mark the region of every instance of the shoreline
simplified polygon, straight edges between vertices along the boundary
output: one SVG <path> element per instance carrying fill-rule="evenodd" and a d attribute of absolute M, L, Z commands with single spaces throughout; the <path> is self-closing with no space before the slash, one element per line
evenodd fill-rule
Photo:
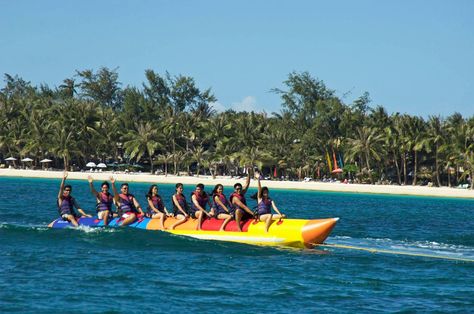
<path fill-rule="evenodd" d="M 474 190 L 444 187 L 413 186 L 383 185 L 355 184 L 345 184 L 338 182 L 331 183 L 311 181 L 310 182 L 296 181 L 277 181 L 263 180 L 262 185 L 272 188 L 280 189 L 303 190 L 358 193 L 377 194 L 404 195 L 441 197 L 474 199 Z M 142 173 L 114 173 L 111 170 L 102 172 L 68 172 L 68 179 L 86 180 L 89 175 L 93 176 L 94 181 L 99 181 L 108 180 L 111 175 L 118 181 L 123 182 L 143 182 L 169 184 L 174 184 L 179 182 L 185 184 L 193 184 L 202 183 L 207 186 L 211 187 L 219 183 L 225 186 L 233 186 L 236 182 L 245 183 L 245 178 L 216 177 L 214 180 L 211 176 L 196 176 L 154 175 Z M 29 170 L 19 169 L 0 169 L 0 177 L 52 178 L 62 179 L 62 171 Z M 257 187 L 256 181 L 252 179 L 249 187 Z"/>

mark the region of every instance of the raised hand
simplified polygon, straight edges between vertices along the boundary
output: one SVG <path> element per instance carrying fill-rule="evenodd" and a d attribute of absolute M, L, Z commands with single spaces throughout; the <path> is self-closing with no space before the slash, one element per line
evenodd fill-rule
<path fill-rule="evenodd" d="M 66 179 L 68 175 L 68 172 L 65 170 L 63 173 L 63 178 Z"/>
<path fill-rule="evenodd" d="M 88 182 L 91 183 L 93 182 L 93 179 L 89 174 L 88 178 Z"/>
<path fill-rule="evenodd" d="M 111 176 L 109 179 L 110 179 L 110 182 L 114 184 L 115 182 L 115 178 Z"/>

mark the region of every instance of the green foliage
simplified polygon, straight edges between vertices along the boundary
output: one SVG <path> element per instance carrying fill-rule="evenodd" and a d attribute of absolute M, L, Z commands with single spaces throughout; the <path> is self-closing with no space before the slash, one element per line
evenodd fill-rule
<path fill-rule="evenodd" d="M 371 109 L 370 95 L 366 92 L 350 104 L 346 104 L 320 80 L 307 73 L 291 72 L 283 83 L 284 88 L 272 89 L 281 96 L 282 110 L 269 116 L 265 113 L 225 111 L 217 114 L 210 105 L 217 100 L 210 89 L 201 90 L 193 78 L 181 75 L 160 74 L 152 70 L 145 70 L 145 81 L 141 87 L 128 86 L 122 89 L 116 69 L 101 68 L 96 72 L 89 70 L 77 71 L 75 78 L 65 78 L 56 90 L 45 85 L 35 86 L 19 77 L 5 74 L 4 85 L 0 92 L 0 156 L 34 157 L 36 167 L 40 159 L 51 158 L 55 167 L 83 167 L 87 161 L 103 161 L 134 162 L 149 165 L 151 173 L 158 166 L 167 174 L 170 168 L 174 173 L 185 172 L 241 175 L 243 167 L 257 167 L 270 174 L 276 166 L 278 174 L 295 178 L 333 176 L 329 169 L 334 164 L 333 155 L 344 160 L 343 177 L 357 178 L 360 182 L 393 181 L 402 184 L 415 184 L 429 180 L 438 185 L 451 185 L 466 181 L 474 172 L 474 117 L 467 119 L 456 113 L 446 118 L 431 117 L 426 121 L 422 118 L 397 113 L 389 115 L 381 105 Z"/>

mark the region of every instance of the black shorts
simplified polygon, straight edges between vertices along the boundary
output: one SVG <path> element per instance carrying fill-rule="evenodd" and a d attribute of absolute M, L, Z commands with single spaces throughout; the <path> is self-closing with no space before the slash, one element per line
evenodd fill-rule
<path fill-rule="evenodd" d="M 235 220 L 235 216 L 237 209 L 240 209 L 241 210 L 243 214 L 241 218 L 241 220 L 246 220 L 254 218 L 252 217 L 254 216 L 248 213 L 248 212 L 243 209 L 237 208 L 232 211 L 232 214 Z"/>

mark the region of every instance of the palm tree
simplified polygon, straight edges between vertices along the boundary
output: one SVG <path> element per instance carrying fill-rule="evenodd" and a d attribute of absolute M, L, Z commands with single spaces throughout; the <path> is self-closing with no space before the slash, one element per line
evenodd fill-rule
<path fill-rule="evenodd" d="M 413 154 L 413 180 L 412 185 L 416 185 L 417 183 L 418 165 L 419 153 L 422 149 L 426 147 L 427 144 L 425 128 L 425 123 L 421 117 L 411 117 L 409 124 L 409 145 Z"/>
<path fill-rule="evenodd" d="M 366 126 L 356 128 L 357 134 L 356 132 L 357 137 L 348 139 L 349 153 L 349 157 L 353 158 L 361 152 L 367 168 L 369 175 L 370 181 L 373 185 L 373 179 L 371 173 L 371 160 L 374 159 L 380 161 L 383 151 L 382 147 L 383 139 L 383 135 L 375 128 L 373 128 Z"/>
<path fill-rule="evenodd" d="M 428 121 L 427 138 L 429 142 L 429 152 L 433 151 L 435 160 L 435 174 L 436 182 L 437 186 L 441 186 L 440 173 L 439 175 L 440 155 L 440 148 L 446 141 L 446 131 L 444 127 L 443 120 L 438 116 L 430 116 Z"/>
<path fill-rule="evenodd" d="M 134 159 L 138 162 L 143 155 L 147 154 L 148 156 L 151 168 L 149 172 L 153 174 L 153 157 L 156 150 L 162 146 L 162 139 L 158 131 L 151 122 L 147 122 L 143 123 L 139 123 L 135 125 L 135 129 L 130 130 L 125 136 L 124 147 L 127 154 L 129 154 L 131 159 Z"/>
<path fill-rule="evenodd" d="M 173 160 L 173 156 L 172 153 L 168 152 L 160 154 L 157 156 L 157 160 L 158 162 L 163 164 L 164 166 L 165 176 L 169 175 L 168 174 L 168 164 Z"/>
<path fill-rule="evenodd" d="M 193 147 L 190 152 L 191 158 L 191 160 L 196 162 L 197 164 L 197 177 L 199 177 L 201 165 L 203 160 L 207 158 L 208 158 L 209 154 L 210 153 L 201 146 L 195 146 L 197 147 Z"/>

